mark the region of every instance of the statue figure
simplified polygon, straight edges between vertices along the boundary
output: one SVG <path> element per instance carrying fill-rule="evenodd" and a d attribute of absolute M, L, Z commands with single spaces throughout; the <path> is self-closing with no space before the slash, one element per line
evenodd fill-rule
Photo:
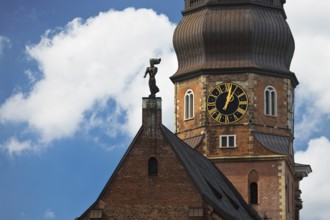
<path fill-rule="evenodd" d="M 147 67 L 145 72 L 144 79 L 149 73 L 149 85 L 150 93 L 149 98 L 155 98 L 155 94 L 160 91 L 156 84 L 155 76 L 158 70 L 158 69 L 155 65 L 160 63 L 161 61 L 160 57 L 159 59 L 152 58 L 151 60 L 150 58 L 150 67 Z"/>

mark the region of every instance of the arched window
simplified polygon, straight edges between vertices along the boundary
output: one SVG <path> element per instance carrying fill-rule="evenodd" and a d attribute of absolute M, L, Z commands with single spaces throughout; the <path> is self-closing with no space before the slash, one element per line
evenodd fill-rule
<path fill-rule="evenodd" d="M 250 203 L 253 204 L 258 204 L 258 184 L 256 182 L 252 182 L 251 184 L 250 182 Z"/>
<path fill-rule="evenodd" d="M 190 119 L 192 119 L 194 116 L 194 94 L 192 90 L 190 89 L 186 91 L 184 99 L 184 116 L 185 120 Z"/>
<path fill-rule="evenodd" d="M 151 157 L 148 162 L 148 175 L 151 176 L 157 176 L 158 170 L 158 166 L 156 158 L 152 157 Z"/>
<path fill-rule="evenodd" d="M 259 176 L 256 170 L 252 170 L 249 175 L 248 179 L 249 189 L 249 200 L 250 204 L 258 204 L 258 197 L 259 199 L 258 190 L 259 192 L 258 186 L 258 182 Z"/>
<path fill-rule="evenodd" d="M 269 86 L 267 86 L 264 92 L 264 111 L 265 115 L 272 116 L 276 116 L 277 114 L 277 96 L 276 91 L 273 87 Z"/>

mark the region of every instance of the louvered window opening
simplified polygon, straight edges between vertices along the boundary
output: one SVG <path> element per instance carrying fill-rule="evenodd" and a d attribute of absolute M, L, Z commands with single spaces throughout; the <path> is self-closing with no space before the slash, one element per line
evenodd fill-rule
<path fill-rule="evenodd" d="M 256 182 L 252 182 L 251 184 L 250 182 L 250 203 L 253 204 L 258 204 L 258 184 Z"/>
<path fill-rule="evenodd" d="M 204 2 L 204 0 L 190 0 L 190 6 L 193 6 Z"/>
<path fill-rule="evenodd" d="M 148 164 L 148 175 L 151 176 L 157 176 L 158 170 L 158 164 L 156 158 L 153 157 L 149 159 Z"/>

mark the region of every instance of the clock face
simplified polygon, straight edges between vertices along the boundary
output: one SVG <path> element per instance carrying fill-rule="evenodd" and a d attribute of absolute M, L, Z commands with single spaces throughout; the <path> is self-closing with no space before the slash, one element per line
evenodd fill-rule
<path fill-rule="evenodd" d="M 246 93 L 242 88 L 242 87 L 237 84 L 233 83 L 221 83 L 213 88 L 209 94 L 207 98 L 207 110 L 209 114 L 213 119 L 219 123 L 223 124 L 227 124 L 236 122 L 242 118 L 246 112 L 248 107 L 248 97 Z"/>
<path fill-rule="evenodd" d="M 147 108 L 155 108 L 156 106 L 156 101 L 153 99 L 149 99 L 151 100 L 148 100 L 147 104 Z"/>

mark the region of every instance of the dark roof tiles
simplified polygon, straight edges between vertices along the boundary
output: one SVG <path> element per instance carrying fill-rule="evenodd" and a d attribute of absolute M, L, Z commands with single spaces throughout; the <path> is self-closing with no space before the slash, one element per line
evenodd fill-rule
<path fill-rule="evenodd" d="M 196 148 L 197 148 L 202 141 L 204 137 L 204 135 L 200 135 L 193 137 L 182 140 L 191 147 L 195 149 Z"/>
<path fill-rule="evenodd" d="M 223 173 L 216 168 L 214 164 L 198 152 L 190 147 L 185 142 L 181 140 L 164 126 L 161 127 L 169 141 L 170 145 L 181 161 L 183 165 L 190 175 L 196 186 L 206 201 L 212 205 L 214 210 L 224 219 L 233 220 L 239 220 L 260 219 L 257 213 L 249 206 L 247 204 L 229 180 L 225 177 Z"/>

